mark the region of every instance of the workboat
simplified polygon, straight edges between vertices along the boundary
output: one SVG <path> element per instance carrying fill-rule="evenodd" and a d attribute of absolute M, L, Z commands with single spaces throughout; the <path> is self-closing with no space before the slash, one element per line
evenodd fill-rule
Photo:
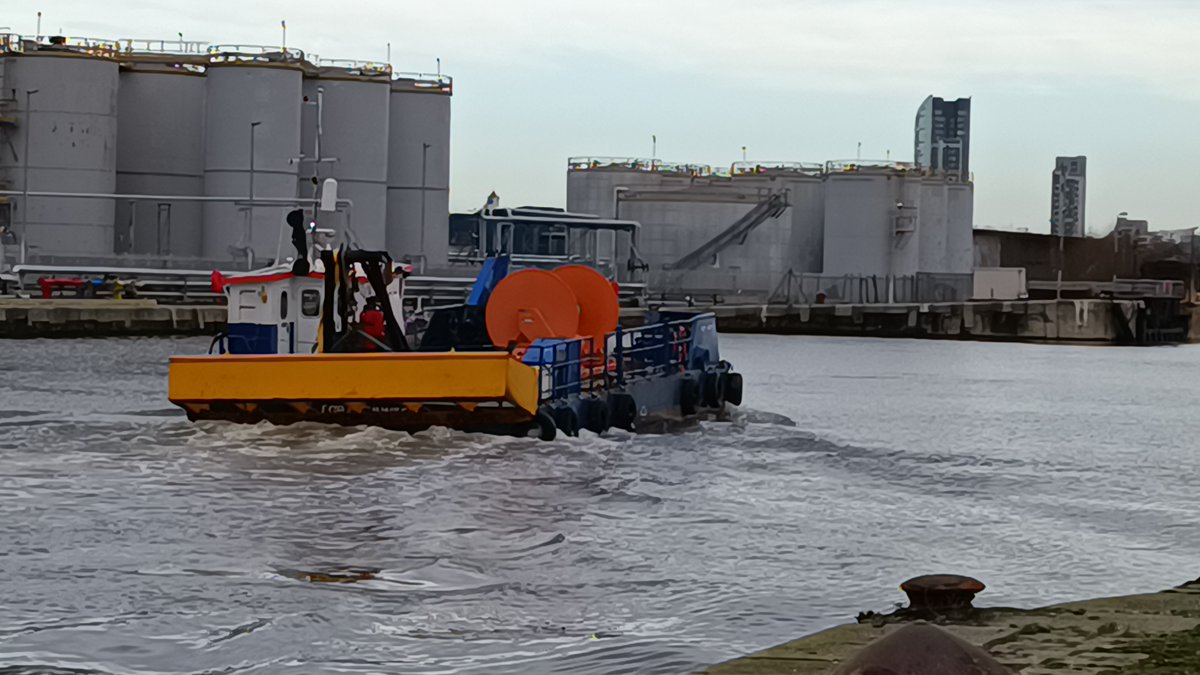
<path fill-rule="evenodd" d="M 228 311 L 227 331 L 215 338 L 207 355 L 172 357 L 169 369 L 169 399 L 194 420 L 287 424 L 305 421 L 349 425 L 370 425 L 414 432 L 437 426 L 467 431 L 554 439 L 559 432 L 574 437 L 582 428 L 601 434 L 614 427 L 634 431 L 666 422 L 719 414 L 742 401 L 742 377 L 720 358 L 715 317 L 711 314 L 649 312 L 642 326 L 621 328 L 617 285 L 589 266 L 571 264 L 549 269 L 511 270 L 511 257 L 499 254 L 485 259 L 465 303 L 430 310 L 419 336 L 404 315 L 404 283 L 412 268 L 394 262 L 387 253 L 339 247 L 315 252 L 310 266 L 303 245 L 296 243 L 299 256 L 291 266 L 227 276 L 214 272 L 214 289 L 226 296 Z M 304 241 L 303 229 L 295 225 L 294 242 Z"/>

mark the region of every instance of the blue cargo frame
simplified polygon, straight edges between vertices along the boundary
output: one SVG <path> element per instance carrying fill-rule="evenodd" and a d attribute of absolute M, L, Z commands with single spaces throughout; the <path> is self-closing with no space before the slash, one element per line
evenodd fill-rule
<path fill-rule="evenodd" d="M 619 417 L 613 397 L 627 397 L 629 402 L 619 401 L 624 407 L 633 404 L 634 420 L 613 420 L 613 426 L 631 427 L 635 421 L 650 418 L 676 419 L 693 415 L 701 409 L 721 409 L 725 405 L 719 394 L 705 398 L 701 385 L 728 372 L 730 365 L 720 360 L 715 316 L 710 313 L 699 314 L 664 313 L 649 317 L 651 323 L 628 329 L 620 328 L 594 343 L 591 338 L 538 340 L 528 347 L 521 361 L 541 368 L 540 400 L 561 429 L 568 409 L 579 426 L 599 431 L 608 425 L 593 419 L 598 407 L 590 402 L 601 401 L 611 415 Z"/>

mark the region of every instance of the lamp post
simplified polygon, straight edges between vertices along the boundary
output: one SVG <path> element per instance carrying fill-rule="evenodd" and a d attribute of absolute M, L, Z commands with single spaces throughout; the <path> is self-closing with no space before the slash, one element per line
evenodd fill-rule
<path fill-rule="evenodd" d="M 428 150 L 432 145 L 429 143 L 422 143 L 422 172 L 421 195 L 421 213 L 420 217 L 421 225 L 420 247 L 423 273 L 427 260 L 427 252 L 425 246 L 426 231 L 427 171 L 427 156 Z"/>
<path fill-rule="evenodd" d="M 252 248 L 253 242 L 252 236 L 253 232 L 254 205 L 255 193 L 254 185 L 255 181 L 255 152 L 256 130 L 262 121 L 250 121 L 250 128 L 249 189 L 249 199 L 248 222 L 246 240 L 246 244 L 248 248 Z"/>
<path fill-rule="evenodd" d="M 31 118 L 31 102 L 33 95 L 37 94 L 39 90 L 26 90 L 25 125 L 25 130 L 23 157 L 23 173 L 22 186 L 23 192 L 21 204 L 22 227 L 20 233 L 20 254 L 21 262 L 25 263 L 26 251 L 26 242 L 29 218 L 29 167 L 30 161 L 29 152 L 32 130 L 30 122 Z"/>

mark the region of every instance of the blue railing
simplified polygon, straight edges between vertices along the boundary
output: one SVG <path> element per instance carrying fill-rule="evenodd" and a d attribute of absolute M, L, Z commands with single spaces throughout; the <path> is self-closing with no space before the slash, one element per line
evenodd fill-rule
<path fill-rule="evenodd" d="M 702 368 L 712 359 L 707 350 L 697 347 L 701 326 L 716 323 L 712 314 L 701 314 L 682 319 L 655 323 L 630 329 L 619 329 L 594 342 L 587 338 L 568 340 L 543 340 L 530 345 L 522 358 L 523 363 L 540 366 L 542 372 L 541 395 L 543 400 L 556 400 L 583 394 L 602 394 L 611 388 L 624 385 L 632 380 L 662 377 L 693 368 Z"/>

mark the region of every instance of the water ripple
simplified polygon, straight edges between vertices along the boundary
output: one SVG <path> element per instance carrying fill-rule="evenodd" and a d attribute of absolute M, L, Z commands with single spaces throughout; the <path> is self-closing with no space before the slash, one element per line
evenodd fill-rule
<path fill-rule="evenodd" d="M 0 399 L 0 596 L 0 675 L 194 673 L 678 673 L 793 637 L 899 601 L 895 583 L 914 574 L 953 568 L 984 578 L 993 604 L 1025 604 L 1161 587 L 1182 581 L 1200 550 L 1191 476 L 1200 461 L 1187 451 L 1200 433 L 1190 409 L 1200 350 L 1075 350 L 1006 345 L 748 337 L 726 339 L 725 354 L 746 373 L 748 406 L 727 423 L 706 423 L 651 436 L 589 435 L 547 443 L 436 430 L 415 435 L 361 427 L 190 424 L 163 403 L 167 355 L 205 349 L 198 340 L 33 341 L 4 345 L 0 370 L 18 374 Z"/>

